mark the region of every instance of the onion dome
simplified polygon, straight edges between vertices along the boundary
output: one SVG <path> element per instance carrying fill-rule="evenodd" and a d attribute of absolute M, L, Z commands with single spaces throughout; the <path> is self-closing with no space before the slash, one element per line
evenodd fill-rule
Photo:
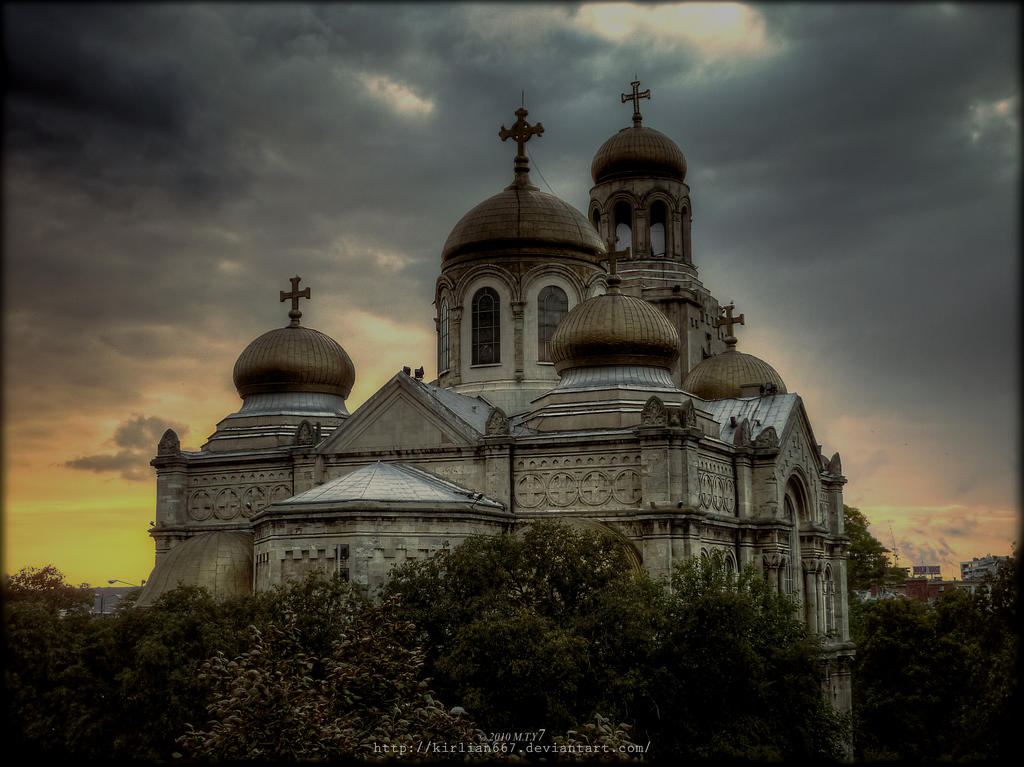
<path fill-rule="evenodd" d="M 605 142 L 597 152 L 592 163 L 592 176 L 595 184 L 612 179 L 633 176 L 662 177 L 680 181 L 684 181 L 687 167 L 685 157 L 676 143 L 666 135 L 654 129 L 642 126 L 626 127 Z"/>
<path fill-rule="evenodd" d="M 150 606 L 164 593 L 181 585 L 206 587 L 215 598 L 222 599 L 250 594 L 252 589 L 253 551 L 253 538 L 251 534 L 237 531 L 212 531 L 190 537 L 162 555 L 146 583 L 137 603 L 138 606 Z"/>
<path fill-rule="evenodd" d="M 621 94 L 622 102 L 633 101 L 633 125 L 623 129 L 606 141 L 597 152 L 592 163 L 592 176 L 595 184 L 612 179 L 632 176 L 659 177 L 684 182 L 687 166 L 683 153 L 674 141 L 659 131 L 642 126 L 642 116 L 639 110 L 639 99 L 650 99 L 650 90 L 639 91 L 639 81 L 633 81 L 631 94 Z"/>
<path fill-rule="evenodd" d="M 705 400 L 712 400 L 750 396 L 754 386 L 758 387 L 756 393 L 787 394 L 784 382 L 776 370 L 766 362 L 757 357 L 736 351 L 737 338 L 732 334 L 732 324 L 736 322 L 743 323 L 743 315 L 733 319 L 731 305 L 726 307 L 727 317 L 716 322 L 720 325 L 726 325 L 728 330 L 725 340 L 727 347 L 725 352 L 705 359 L 691 370 L 682 383 L 682 389 Z"/>
<path fill-rule="evenodd" d="M 293 307 L 289 314 L 291 325 L 264 333 L 249 344 L 237 359 L 233 373 L 233 380 L 240 396 L 261 393 L 301 392 L 331 394 L 346 398 L 351 391 L 355 378 L 354 365 L 345 350 L 332 338 L 314 329 L 300 326 L 299 322 L 298 297 L 309 298 L 309 287 L 300 292 L 297 288 L 300 278 L 294 277 L 292 293 L 281 293 L 281 301 L 291 298 Z"/>
<path fill-rule="evenodd" d="M 608 290 L 605 294 L 588 299 L 575 306 L 559 323 L 550 341 L 551 356 L 557 373 L 561 374 L 569 369 L 616 365 L 657 367 L 671 369 L 679 355 L 679 338 L 677 330 L 661 312 L 650 303 L 640 298 L 621 294 L 619 287 L 621 280 L 613 271 L 608 280 Z"/>
<path fill-rule="evenodd" d="M 532 126 L 524 119 L 528 112 L 522 108 L 516 111 L 517 119 L 511 130 L 502 128 L 499 134 L 503 141 L 511 137 L 518 143 L 518 152 L 515 158 L 515 177 L 513 183 L 500 193 L 479 204 L 462 217 L 452 230 L 443 247 L 442 262 L 466 254 L 478 253 L 499 254 L 503 251 L 518 255 L 534 253 L 543 255 L 562 254 L 579 255 L 596 260 L 604 255 L 605 248 L 598 234 L 585 215 L 558 197 L 541 191 L 530 182 L 529 165 L 524 146 L 531 136 L 543 134 L 543 126 L 539 123 Z"/>

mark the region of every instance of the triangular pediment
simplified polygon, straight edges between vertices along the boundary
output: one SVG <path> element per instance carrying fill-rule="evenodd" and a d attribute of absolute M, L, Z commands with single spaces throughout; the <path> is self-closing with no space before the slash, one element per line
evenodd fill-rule
<path fill-rule="evenodd" d="M 352 453 L 393 449 L 403 450 L 470 446 L 475 444 L 482 434 L 452 410 L 425 392 L 425 385 L 400 372 L 366 401 L 317 451 L 326 454 Z"/>

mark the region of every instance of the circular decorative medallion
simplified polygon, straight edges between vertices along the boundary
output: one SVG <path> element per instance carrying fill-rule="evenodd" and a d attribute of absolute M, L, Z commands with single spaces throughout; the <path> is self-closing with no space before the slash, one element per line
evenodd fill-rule
<path fill-rule="evenodd" d="M 572 504 L 577 498 L 578 490 L 575 479 L 569 474 L 564 472 L 560 472 L 553 475 L 548 481 L 547 494 L 549 499 L 554 506 L 567 506 Z"/>
<path fill-rule="evenodd" d="M 223 490 L 218 494 L 214 511 L 215 516 L 219 519 L 224 520 L 232 519 L 239 515 L 240 507 L 240 499 L 238 493 L 234 490 L 229 488 Z"/>
<path fill-rule="evenodd" d="M 256 486 L 252 486 L 245 489 L 242 496 L 242 505 L 241 512 L 244 517 L 249 517 L 261 510 L 266 506 L 266 493 L 263 487 Z"/>
<path fill-rule="evenodd" d="M 640 477 L 637 471 L 630 469 L 626 469 L 619 472 L 615 477 L 613 481 L 613 493 L 616 500 L 625 505 L 633 506 L 637 504 L 641 501 L 641 495 Z"/>
<path fill-rule="evenodd" d="M 582 478 L 579 491 L 581 500 L 588 505 L 598 506 L 607 502 L 611 496 L 612 492 L 611 481 L 602 471 L 591 471 Z"/>
<path fill-rule="evenodd" d="M 544 500 L 546 495 L 543 481 L 536 474 L 526 474 L 519 479 L 516 486 L 516 500 L 519 505 L 525 508 L 534 508 L 540 505 Z"/>
<path fill-rule="evenodd" d="M 716 510 L 721 510 L 723 505 L 724 493 L 724 483 L 722 478 L 716 475 L 713 479 L 712 504 Z"/>
<path fill-rule="evenodd" d="M 210 518 L 213 512 L 213 503 L 209 494 L 205 490 L 200 490 L 192 495 L 188 507 L 189 516 L 193 519 L 199 521 L 204 521 Z"/>
<path fill-rule="evenodd" d="M 700 493 L 699 496 L 699 508 L 710 508 L 712 503 L 713 485 L 711 475 L 702 472 L 699 476 Z"/>

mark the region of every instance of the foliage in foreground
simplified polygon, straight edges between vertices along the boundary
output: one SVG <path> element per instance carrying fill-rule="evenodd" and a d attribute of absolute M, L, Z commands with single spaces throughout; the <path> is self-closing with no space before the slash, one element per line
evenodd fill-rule
<path fill-rule="evenodd" d="M 1001 565 L 997 577 L 972 594 L 958 588 L 946 593 L 933 606 L 908 598 L 885 599 L 861 606 L 863 617 L 855 639 L 858 645 L 853 688 L 858 737 L 856 741 L 858 756 L 867 760 L 965 760 L 1008 759 L 1016 749 L 1019 637 L 1016 611 L 1018 566 L 1016 557 Z"/>
<path fill-rule="evenodd" d="M 454 551 L 404 566 L 393 575 L 385 593 L 402 597 L 401 613 L 422 629 L 435 686 L 444 698 L 461 701 L 486 731 L 569 727 L 601 710 L 615 721 L 634 722 L 633 741 L 652 744 L 650 752 L 682 756 L 766 759 L 839 755 L 845 724 L 821 696 L 820 646 L 798 619 L 793 601 L 778 595 L 756 573 L 728 574 L 722 558 L 688 560 L 676 569 L 670 588 L 634 568 L 622 541 L 598 530 L 580 530 L 552 523 L 538 523 L 520 536 L 485 536 L 470 538 Z"/>
<path fill-rule="evenodd" d="M 310 653 L 294 612 L 285 612 L 282 625 L 272 624 L 264 632 L 252 627 L 250 648 L 231 661 L 221 652 L 201 667 L 200 676 L 213 684 L 213 701 L 207 706 L 208 729 L 200 730 L 188 725 L 188 733 L 178 740 L 189 754 L 206 759 L 310 760 L 343 757 L 367 758 L 398 753 L 416 753 L 417 745 L 431 741 L 443 743 L 481 743 L 484 735 L 467 719 L 450 713 L 434 697 L 423 677 L 423 652 L 414 641 L 415 626 L 396 617 L 393 602 L 374 608 L 367 607 L 345 621 L 328 654 Z"/>

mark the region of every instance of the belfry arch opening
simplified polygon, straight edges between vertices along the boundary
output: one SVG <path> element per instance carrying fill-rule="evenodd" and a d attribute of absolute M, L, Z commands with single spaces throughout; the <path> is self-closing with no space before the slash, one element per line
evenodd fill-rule
<path fill-rule="evenodd" d="M 630 205 L 623 200 L 615 204 L 613 211 L 616 241 L 615 244 L 616 250 L 621 250 L 633 247 L 632 226 L 632 209 Z"/>
<path fill-rule="evenodd" d="M 650 209 L 650 233 L 651 255 L 655 258 L 664 258 L 667 251 L 667 207 L 663 201 L 654 201 Z"/>

